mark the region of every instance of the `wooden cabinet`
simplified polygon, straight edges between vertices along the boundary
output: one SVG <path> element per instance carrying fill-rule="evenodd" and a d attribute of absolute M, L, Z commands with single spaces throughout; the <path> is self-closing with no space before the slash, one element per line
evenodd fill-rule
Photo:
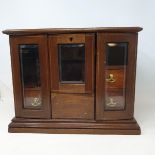
<path fill-rule="evenodd" d="M 22 29 L 6 30 L 2 32 L 10 36 L 10 42 L 12 69 L 15 107 L 15 117 L 9 125 L 9 132 L 31 132 L 54 133 L 79 133 L 102 134 L 140 134 L 140 129 L 136 121 L 133 116 L 134 108 L 135 75 L 136 71 L 136 62 L 137 46 L 138 32 L 143 29 L 139 27 L 128 27 L 106 28 L 101 28 L 47 29 Z"/>

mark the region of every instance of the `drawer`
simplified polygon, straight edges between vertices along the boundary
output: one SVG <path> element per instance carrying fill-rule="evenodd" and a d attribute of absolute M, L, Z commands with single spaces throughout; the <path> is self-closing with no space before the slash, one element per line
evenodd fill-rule
<path fill-rule="evenodd" d="M 108 90 L 105 94 L 105 110 L 124 110 L 125 106 L 125 90 L 123 89 L 116 89 L 112 90 Z"/>
<path fill-rule="evenodd" d="M 93 119 L 94 117 L 94 96 L 90 95 L 72 94 L 62 94 L 52 93 L 52 118 L 59 119 Z"/>
<path fill-rule="evenodd" d="M 106 78 L 106 82 L 105 84 L 106 88 L 125 88 L 125 74 L 124 69 L 107 69 L 105 73 Z"/>

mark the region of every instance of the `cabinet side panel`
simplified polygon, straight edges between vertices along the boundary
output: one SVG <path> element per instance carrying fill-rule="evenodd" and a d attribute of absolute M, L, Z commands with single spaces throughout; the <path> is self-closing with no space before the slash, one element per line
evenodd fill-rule
<path fill-rule="evenodd" d="M 9 37 L 10 45 L 10 51 L 11 61 L 12 75 L 13 85 L 14 99 L 15 115 L 16 117 L 20 117 L 21 116 L 22 102 L 21 103 L 22 99 L 22 87 L 20 81 L 21 81 L 20 76 L 17 75 L 20 75 L 19 65 L 20 66 L 18 58 L 17 52 L 13 52 L 17 50 L 16 49 L 14 45 L 16 42 L 13 36 L 11 36 Z"/>

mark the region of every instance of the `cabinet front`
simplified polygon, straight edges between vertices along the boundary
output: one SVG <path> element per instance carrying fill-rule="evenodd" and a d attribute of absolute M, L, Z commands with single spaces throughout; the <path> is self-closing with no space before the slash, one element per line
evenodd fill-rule
<path fill-rule="evenodd" d="M 133 34 L 107 33 L 99 33 L 98 36 L 97 62 L 96 89 L 96 107 L 97 113 L 96 115 L 97 119 L 128 119 L 132 117 L 133 115 L 134 96 L 135 74 L 136 51 L 136 49 L 137 35 Z"/>
<path fill-rule="evenodd" d="M 52 113 L 52 118 L 57 119 L 93 119 L 94 117 L 94 34 L 61 34 L 59 35 L 51 35 L 49 38 L 49 45 L 50 61 L 51 83 L 51 91 Z"/>
<path fill-rule="evenodd" d="M 48 53 L 46 45 L 47 45 L 47 38 L 43 36 L 23 36 L 25 37 L 20 36 L 18 37 L 11 37 L 10 40 L 11 47 L 12 65 L 13 74 L 14 92 L 15 99 L 16 117 L 37 118 L 50 118 L 50 99 L 48 79 L 49 75 L 48 74 Z"/>

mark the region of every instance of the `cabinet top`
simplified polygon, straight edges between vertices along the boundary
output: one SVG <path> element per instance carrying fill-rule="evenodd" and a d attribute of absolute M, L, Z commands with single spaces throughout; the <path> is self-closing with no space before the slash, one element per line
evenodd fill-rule
<path fill-rule="evenodd" d="M 45 34 L 52 34 L 69 33 L 83 33 L 100 32 L 109 32 L 118 33 L 116 32 L 121 33 L 135 33 L 140 31 L 144 28 L 138 27 L 95 27 L 93 28 L 52 28 L 36 29 L 9 29 L 2 31 L 4 34 L 13 35 L 27 35 L 31 34 L 29 35 Z"/>

